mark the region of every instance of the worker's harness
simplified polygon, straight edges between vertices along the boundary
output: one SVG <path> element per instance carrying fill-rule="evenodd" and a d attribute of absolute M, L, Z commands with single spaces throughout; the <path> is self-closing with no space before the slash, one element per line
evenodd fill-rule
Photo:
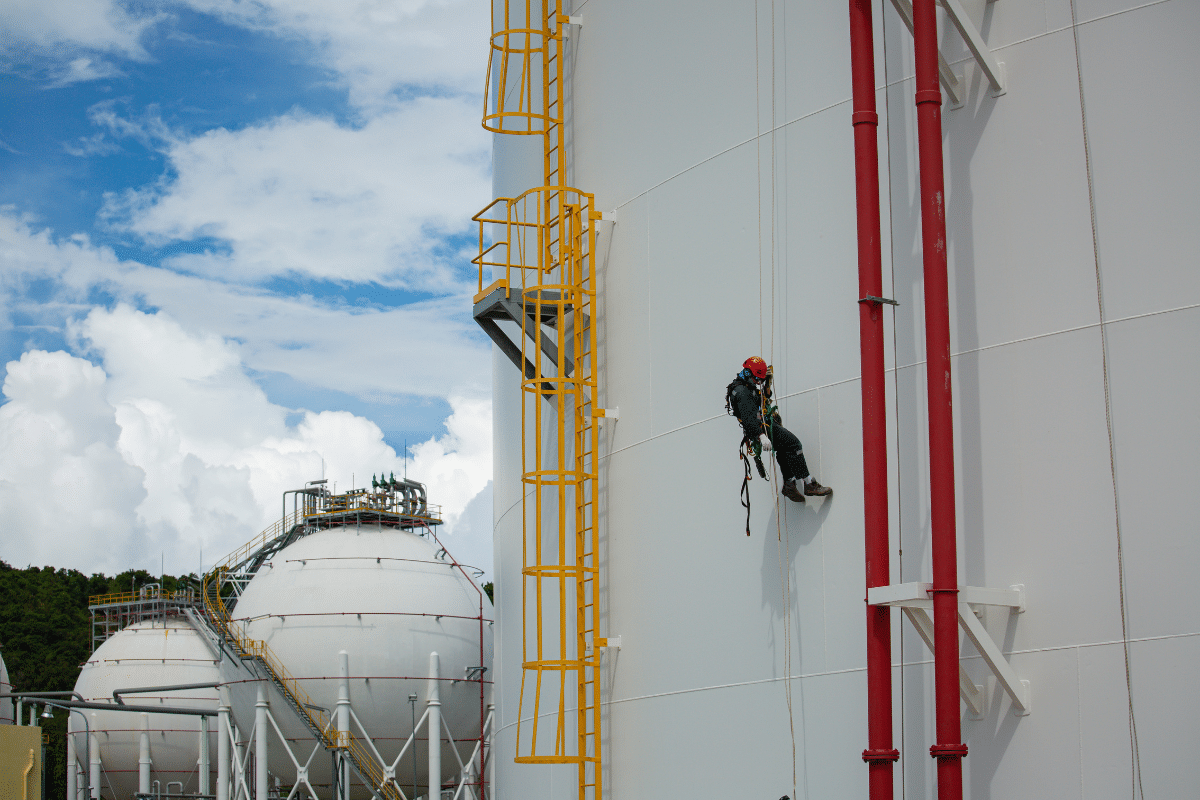
<path fill-rule="evenodd" d="M 746 535 L 750 537 L 750 514 L 751 508 L 748 484 L 752 479 L 750 464 L 752 458 L 761 478 L 767 480 L 767 474 L 761 457 L 762 447 L 760 440 L 749 438 L 743 426 L 743 437 L 738 446 L 738 453 L 744 468 L 744 476 L 740 493 L 740 503 L 746 510 Z M 759 394 L 761 419 L 769 440 L 777 414 L 777 407 L 769 403 L 772 394 L 773 372 L 769 365 L 767 377 Z M 746 384 L 743 377 L 748 371 L 744 370 L 742 374 L 727 386 L 725 408 L 728 415 L 737 417 L 732 395 L 734 389 L 739 383 Z"/>

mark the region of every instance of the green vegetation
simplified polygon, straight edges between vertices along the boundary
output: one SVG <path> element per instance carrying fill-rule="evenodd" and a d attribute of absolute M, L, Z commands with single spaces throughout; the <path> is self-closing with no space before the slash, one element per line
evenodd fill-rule
<path fill-rule="evenodd" d="M 91 622 L 87 598 L 96 595 L 124 592 L 161 580 L 142 570 L 128 571 L 114 577 L 97 574 L 86 576 L 78 571 L 35 567 L 16 569 L 0 560 L 0 654 L 4 659 L 14 691 L 72 691 L 83 664 L 91 655 Z M 49 738 L 46 755 L 46 800 L 66 800 L 66 710 L 56 709 L 54 719 L 38 719 Z M 197 575 L 167 576 L 162 578 L 163 590 L 174 591 L 198 583 Z M 482 587 L 489 600 L 493 601 L 493 585 L 488 581 Z"/>
<path fill-rule="evenodd" d="M 87 598 L 94 595 L 129 591 L 160 579 L 142 570 L 128 571 L 114 577 L 95 574 L 89 577 L 77 571 L 34 567 L 16 569 L 0 560 L 0 647 L 14 691 L 68 691 L 73 689 L 82 665 L 91 654 L 91 626 Z M 46 755 L 46 800 L 65 800 L 66 744 L 65 740 L 67 711 L 56 709 L 52 720 L 39 719 L 50 740 Z M 165 576 L 162 580 L 164 590 L 173 591 L 198 582 L 195 574 L 181 577 Z"/>

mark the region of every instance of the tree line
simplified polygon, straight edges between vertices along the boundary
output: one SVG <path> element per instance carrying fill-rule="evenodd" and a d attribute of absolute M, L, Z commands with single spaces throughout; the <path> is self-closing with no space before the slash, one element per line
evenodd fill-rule
<path fill-rule="evenodd" d="M 131 591 L 146 584 L 161 582 L 164 591 L 174 591 L 199 582 L 196 575 L 155 577 L 143 570 L 130 570 L 113 577 L 100 574 L 86 575 L 76 570 L 30 567 L 20 570 L 0 560 L 0 650 L 14 691 L 73 691 L 82 666 L 92 654 L 92 634 L 88 600 L 90 596 Z M 66 745 L 67 711 L 53 708 L 53 719 L 37 718 L 50 739 L 46 751 L 46 800 L 66 800 Z M 25 723 L 30 709 L 25 707 Z"/>

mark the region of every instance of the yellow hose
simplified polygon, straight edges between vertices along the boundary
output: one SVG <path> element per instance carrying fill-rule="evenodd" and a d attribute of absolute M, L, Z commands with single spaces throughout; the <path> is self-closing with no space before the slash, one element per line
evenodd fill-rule
<path fill-rule="evenodd" d="M 23 772 L 22 784 L 23 794 L 23 800 L 28 800 L 28 777 L 34 765 L 35 759 L 35 753 L 32 747 L 29 751 L 29 762 Z"/>

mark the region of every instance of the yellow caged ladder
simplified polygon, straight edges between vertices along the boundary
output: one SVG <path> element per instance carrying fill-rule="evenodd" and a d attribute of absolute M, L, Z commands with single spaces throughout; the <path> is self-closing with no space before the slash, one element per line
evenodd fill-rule
<path fill-rule="evenodd" d="M 563 49 L 571 18 L 562 13 L 560 0 L 495 0 L 483 127 L 496 133 L 543 136 L 544 184 L 513 198 L 498 198 L 472 218 L 479 223 L 479 293 L 475 298 L 475 319 L 522 372 L 522 473 L 523 491 L 522 592 L 523 624 L 522 679 L 516 738 L 516 763 L 578 764 L 580 800 L 602 800 L 600 649 L 608 643 L 598 635 L 600 572 L 597 497 L 598 420 L 604 413 L 597 404 L 595 247 L 597 214 L 592 195 L 567 186 Z M 499 327 L 499 321 L 515 322 L 521 330 L 519 347 Z M 498 278 L 484 289 L 486 271 Z"/>

